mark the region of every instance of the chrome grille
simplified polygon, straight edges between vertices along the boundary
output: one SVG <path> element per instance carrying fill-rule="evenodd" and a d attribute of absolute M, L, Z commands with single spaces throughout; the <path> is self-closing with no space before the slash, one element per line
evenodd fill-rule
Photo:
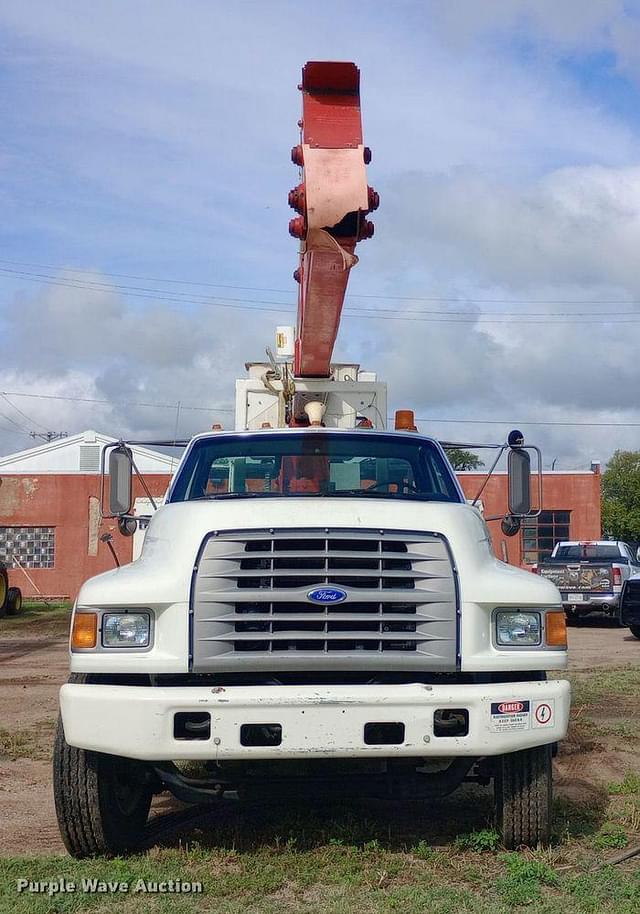
<path fill-rule="evenodd" d="M 398 531 L 326 529 L 214 532 L 206 538 L 197 564 L 192 597 L 192 670 L 198 672 L 249 669 L 387 669 L 456 670 L 457 610 L 455 576 L 446 543 L 438 534 Z M 319 604 L 308 601 L 307 593 L 321 586 L 335 586 L 347 593 L 346 601 L 335 604 Z"/>

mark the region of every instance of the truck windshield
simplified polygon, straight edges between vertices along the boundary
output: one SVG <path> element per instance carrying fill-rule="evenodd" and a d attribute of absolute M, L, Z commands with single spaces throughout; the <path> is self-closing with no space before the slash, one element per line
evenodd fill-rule
<path fill-rule="evenodd" d="M 172 502 L 213 498 L 312 496 L 347 497 L 359 496 L 392 499 L 410 499 L 459 502 L 461 498 L 451 470 L 433 442 L 416 438 L 380 435 L 285 432 L 281 434 L 225 436 L 196 440 L 177 475 L 168 500 Z"/>

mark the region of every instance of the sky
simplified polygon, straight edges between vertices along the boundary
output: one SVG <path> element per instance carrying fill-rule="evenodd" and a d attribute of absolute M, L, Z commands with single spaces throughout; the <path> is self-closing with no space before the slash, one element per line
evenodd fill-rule
<path fill-rule="evenodd" d="M 640 450 L 640 0 L 393 0 L 362 2 L 263 0 L 112 0 L 101 5 L 69 0 L 0 0 L 0 441 L 0 454 L 34 445 L 30 432 L 95 430 L 123 437 L 187 436 L 216 422 L 231 427 L 235 379 L 273 343 L 276 324 L 294 323 L 296 244 L 288 235 L 287 191 L 298 182 L 289 151 L 298 139 L 300 69 L 308 59 L 354 60 L 360 68 L 365 141 L 374 151 L 368 179 L 381 195 L 374 239 L 360 244 L 335 359 L 358 362 L 389 383 L 389 408 L 414 408 L 421 431 L 447 440 L 498 441 L 515 425 L 543 450 L 545 466 L 588 469 L 592 460 L 607 461 L 616 448 Z"/>

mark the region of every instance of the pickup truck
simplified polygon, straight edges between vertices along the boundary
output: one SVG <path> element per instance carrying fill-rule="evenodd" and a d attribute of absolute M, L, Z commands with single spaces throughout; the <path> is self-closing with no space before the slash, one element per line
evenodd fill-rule
<path fill-rule="evenodd" d="M 568 622 L 574 622 L 579 618 L 594 612 L 602 612 L 617 620 L 620 604 L 620 597 L 624 583 L 633 574 L 640 573 L 638 554 L 634 555 L 629 546 L 622 541 L 592 541 L 588 542 L 564 541 L 556 545 L 549 559 L 534 568 L 535 572 L 553 582 L 561 592 L 563 605 Z"/>
<path fill-rule="evenodd" d="M 640 569 L 635 569 L 631 577 L 626 580 L 623 586 L 620 602 L 620 622 L 622 626 L 628 627 L 635 638 L 640 639 Z"/>

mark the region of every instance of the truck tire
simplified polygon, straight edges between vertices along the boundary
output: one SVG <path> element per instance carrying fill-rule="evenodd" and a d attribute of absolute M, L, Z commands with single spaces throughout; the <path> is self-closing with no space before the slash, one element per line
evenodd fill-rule
<path fill-rule="evenodd" d="M 552 777 L 551 746 L 545 745 L 507 754 L 499 758 L 494 783 L 497 823 L 501 833 L 504 846 L 509 850 L 524 846 L 532 848 L 549 843 L 551 826 Z"/>
<path fill-rule="evenodd" d="M 7 569 L 0 565 L 0 618 L 6 614 L 7 608 L 7 601 L 9 589 Z"/>
<path fill-rule="evenodd" d="M 15 587 L 10 587 L 7 592 L 6 605 L 6 610 L 8 615 L 16 615 L 20 613 L 23 603 L 22 594 L 19 588 Z"/>
<path fill-rule="evenodd" d="M 140 843 L 144 833 L 152 796 L 150 784 L 144 780 L 144 770 L 135 761 L 72 747 L 66 743 L 61 716 L 59 717 L 54 747 L 53 773 L 55 805 L 59 828 L 66 848 L 71 855 L 78 858 L 94 856 L 101 854 L 112 856 L 134 850 Z"/>
<path fill-rule="evenodd" d="M 632 633 L 635 638 L 640 639 L 640 625 L 631 625 L 630 628 L 631 633 Z"/>

